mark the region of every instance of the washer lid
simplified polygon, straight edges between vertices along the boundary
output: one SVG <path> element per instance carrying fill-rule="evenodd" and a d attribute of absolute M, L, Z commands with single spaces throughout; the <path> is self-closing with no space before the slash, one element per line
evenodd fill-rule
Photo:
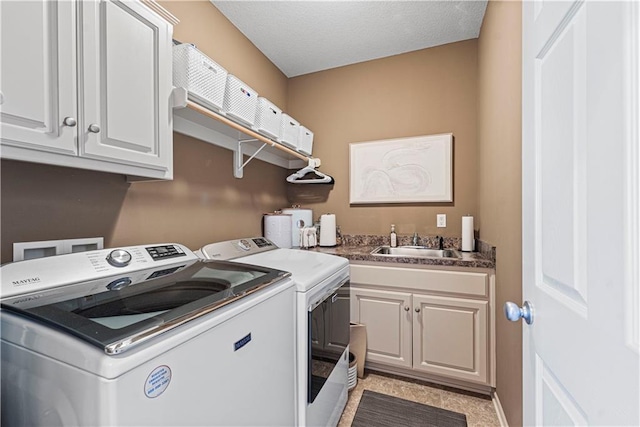
<path fill-rule="evenodd" d="M 2 300 L 2 308 L 42 322 L 76 336 L 103 349 L 108 354 L 117 354 L 136 346 L 162 333 L 177 327 L 272 284 L 279 282 L 291 274 L 268 268 L 228 262 L 195 260 L 171 266 L 137 271 L 133 274 L 124 274 L 52 289 L 32 294 L 16 296 Z"/>
<path fill-rule="evenodd" d="M 238 259 L 235 261 L 282 270 L 290 272 L 299 292 L 303 292 L 307 291 L 342 269 L 348 267 L 349 263 L 347 259 L 338 256 L 305 250 L 293 249 L 278 249 L 247 256 Z"/>

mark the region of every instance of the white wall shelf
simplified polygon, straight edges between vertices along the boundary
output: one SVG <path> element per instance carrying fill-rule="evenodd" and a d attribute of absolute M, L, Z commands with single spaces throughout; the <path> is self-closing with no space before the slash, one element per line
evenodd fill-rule
<path fill-rule="evenodd" d="M 179 102 L 175 104 L 182 104 L 174 108 L 174 117 L 173 128 L 175 132 L 187 135 L 234 151 L 234 176 L 241 179 L 244 166 L 254 158 L 273 164 L 286 169 L 298 169 L 309 165 L 320 166 L 320 159 L 313 158 L 297 152 L 261 134 L 218 113 L 201 106 L 191 101 Z M 250 156 L 248 160 L 244 161 L 244 155 Z M 186 95 L 186 91 L 182 92 Z"/>

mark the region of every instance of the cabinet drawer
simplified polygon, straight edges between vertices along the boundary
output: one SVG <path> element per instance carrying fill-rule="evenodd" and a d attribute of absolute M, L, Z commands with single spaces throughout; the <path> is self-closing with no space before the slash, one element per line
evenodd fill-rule
<path fill-rule="evenodd" d="M 351 284 L 382 286 L 389 288 L 407 288 L 422 291 L 479 297 L 489 297 L 488 274 L 479 272 L 466 272 L 422 269 L 413 269 L 381 266 L 359 265 L 350 265 Z"/>

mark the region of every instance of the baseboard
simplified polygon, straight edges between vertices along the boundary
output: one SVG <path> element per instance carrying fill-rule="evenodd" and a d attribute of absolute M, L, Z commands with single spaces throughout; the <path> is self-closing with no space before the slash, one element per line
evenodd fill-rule
<path fill-rule="evenodd" d="M 501 427 L 508 427 L 508 423 L 504 412 L 497 394 L 498 393 L 494 392 L 492 394 L 492 399 L 500 424 Z"/>
<path fill-rule="evenodd" d="M 468 381 L 445 378 L 431 374 L 427 374 L 408 368 L 403 368 L 367 361 L 365 365 L 365 370 L 369 370 L 409 378 L 415 379 L 426 382 L 438 384 L 454 388 L 481 394 L 488 396 L 491 396 L 494 389 L 492 387 L 482 384 L 474 384 Z"/>

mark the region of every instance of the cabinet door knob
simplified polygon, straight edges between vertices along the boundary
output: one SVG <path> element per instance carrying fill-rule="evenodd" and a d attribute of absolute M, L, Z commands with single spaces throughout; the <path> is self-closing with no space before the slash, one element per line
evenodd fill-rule
<path fill-rule="evenodd" d="M 420 312 L 420 308 L 418 307 L 416 307 L 415 310 L 416 313 L 419 313 Z"/>
<path fill-rule="evenodd" d="M 99 133 L 100 131 L 100 127 L 98 125 L 94 124 L 90 124 L 88 128 L 88 131 L 92 133 Z"/>
<path fill-rule="evenodd" d="M 71 127 L 75 127 L 77 123 L 76 119 L 72 117 L 65 117 L 63 121 L 63 124 L 66 126 Z"/>
<path fill-rule="evenodd" d="M 404 310 L 408 312 L 410 309 L 410 307 L 406 306 L 405 305 Z"/>

